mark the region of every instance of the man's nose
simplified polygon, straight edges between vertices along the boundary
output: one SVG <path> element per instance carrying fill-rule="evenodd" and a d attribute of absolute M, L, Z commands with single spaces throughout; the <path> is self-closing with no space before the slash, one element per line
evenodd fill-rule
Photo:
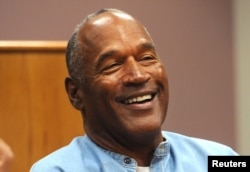
<path fill-rule="evenodd" d="M 126 61 L 124 69 L 124 75 L 122 79 L 125 86 L 137 86 L 141 85 L 145 83 L 149 80 L 150 80 L 150 74 L 146 72 L 146 67 L 140 65 L 140 64 L 134 57 L 130 56 Z"/>

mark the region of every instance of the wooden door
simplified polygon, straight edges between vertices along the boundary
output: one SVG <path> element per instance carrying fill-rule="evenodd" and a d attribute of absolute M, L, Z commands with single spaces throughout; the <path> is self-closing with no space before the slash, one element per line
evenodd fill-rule
<path fill-rule="evenodd" d="M 0 128 L 0 137 L 4 139 L 13 149 L 15 157 L 11 172 L 23 172 L 28 171 L 33 163 L 45 155 L 69 143 L 73 137 L 84 134 L 80 112 L 75 110 L 71 105 L 66 94 L 64 84 L 64 80 L 67 75 L 65 60 L 65 53 L 66 41 L 61 41 L 0 41 Z"/>

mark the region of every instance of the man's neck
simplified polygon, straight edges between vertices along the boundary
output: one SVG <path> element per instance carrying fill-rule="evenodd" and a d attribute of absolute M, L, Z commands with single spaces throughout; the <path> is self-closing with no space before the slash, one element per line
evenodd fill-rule
<path fill-rule="evenodd" d="M 128 156 L 136 160 L 138 165 L 141 166 L 149 166 L 154 154 L 155 149 L 156 149 L 160 142 L 164 141 L 163 140 L 161 132 L 148 134 L 140 134 L 136 135 L 134 134 L 127 137 L 113 137 L 109 134 L 102 133 L 98 133 L 98 135 L 94 133 L 89 132 L 85 131 L 88 135 L 96 144 L 105 149 L 113 152 Z"/>

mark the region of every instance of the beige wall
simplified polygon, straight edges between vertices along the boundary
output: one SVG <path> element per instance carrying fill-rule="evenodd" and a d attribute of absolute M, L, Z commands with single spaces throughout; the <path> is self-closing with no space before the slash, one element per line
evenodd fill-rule
<path fill-rule="evenodd" d="M 238 149 L 236 142 L 236 126 L 235 117 L 234 77 L 232 24 L 232 1 L 228 0 L 211 0 L 207 1 L 193 0 L 186 1 L 178 0 L 164 0 L 150 1 L 140 0 L 128 2 L 128 1 L 107 0 L 102 1 L 84 0 L 75 0 L 71 1 L 63 0 L 44 1 L 24 0 L 22 1 L 16 0 L 0 1 L 0 18 L 1 24 L 0 40 L 67 40 L 72 32 L 74 27 L 85 15 L 102 7 L 112 7 L 119 8 L 132 14 L 144 23 L 152 35 L 157 45 L 159 53 L 167 66 L 170 83 L 170 102 L 168 116 L 167 120 L 164 125 L 164 129 L 175 131 L 194 136 L 210 139 L 224 143 Z"/>
<path fill-rule="evenodd" d="M 240 154 L 246 154 L 250 155 L 250 124 L 249 126 L 250 118 L 250 33 L 250 1 L 246 0 L 234 0 L 234 34 L 235 60 L 234 58 L 235 66 L 235 74 L 236 78 L 235 83 L 236 87 L 235 91 L 236 95 L 236 104 L 237 138 L 239 150 Z"/>

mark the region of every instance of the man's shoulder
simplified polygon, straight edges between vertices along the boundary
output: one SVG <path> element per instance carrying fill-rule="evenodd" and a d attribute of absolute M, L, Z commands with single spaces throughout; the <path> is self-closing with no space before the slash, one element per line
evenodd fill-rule
<path fill-rule="evenodd" d="M 168 141 L 172 150 L 176 151 L 181 150 L 181 151 L 194 152 L 206 155 L 237 155 L 237 153 L 230 147 L 226 145 L 215 141 L 203 139 L 201 138 L 192 137 L 185 135 L 173 132 L 166 131 L 162 131 L 163 135 Z"/>
<path fill-rule="evenodd" d="M 84 156 L 82 155 L 87 154 L 88 149 L 87 147 L 89 143 L 88 144 L 88 139 L 84 136 L 78 136 L 80 137 L 76 137 L 67 145 L 58 149 L 42 158 L 33 164 L 30 171 L 32 172 L 53 171 L 60 171 L 64 169 L 65 168 L 72 168 L 73 171 L 75 169 L 73 168 L 78 168 L 79 164 L 82 164 L 78 162 L 81 161 Z M 67 164 L 70 164 L 71 167 L 67 167 Z"/>

